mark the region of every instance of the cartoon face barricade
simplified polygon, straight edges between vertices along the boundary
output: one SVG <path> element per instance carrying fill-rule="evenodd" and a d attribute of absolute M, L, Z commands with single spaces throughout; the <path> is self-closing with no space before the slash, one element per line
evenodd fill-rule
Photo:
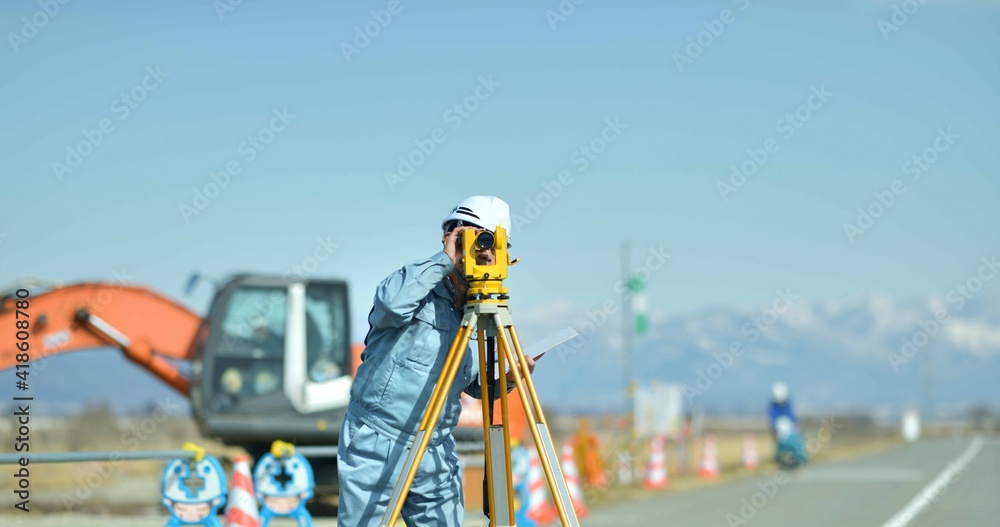
<path fill-rule="evenodd" d="M 227 483 L 224 472 L 219 462 L 211 456 L 206 456 L 200 461 L 196 461 L 178 458 L 170 461 L 165 469 L 161 484 L 162 502 L 172 516 L 165 527 L 175 527 L 187 525 L 196 525 L 210 527 L 222 527 L 217 518 L 218 509 L 225 504 Z"/>
<path fill-rule="evenodd" d="M 312 468 L 307 459 L 299 453 L 278 458 L 268 452 L 259 459 L 254 471 L 254 481 L 255 491 L 261 504 L 261 527 L 267 527 L 273 516 L 295 518 L 299 527 L 312 527 L 312 518 L 306 508 L 306 502 L 312 497 L 315 484 Z"/>

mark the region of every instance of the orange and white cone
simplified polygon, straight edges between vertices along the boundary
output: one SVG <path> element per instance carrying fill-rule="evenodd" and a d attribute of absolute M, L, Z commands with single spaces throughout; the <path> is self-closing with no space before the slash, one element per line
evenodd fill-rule
<path fill-rule="evenodd" d="M 529 455 L 529 471 L 528 476 L 529 508 L 526 515 L 538 525 L 544 525 L 553 521 L 557 515 L 554 505 L 548 501 L 547 482 L 536 449 L 533 447 L 528 449 Z"/>
<path fill-rule="evenodd" d="M 234 469 L 231 480 L 231 486 L 228 497 L 224 525 L 228 527 L 260 527 L 259 513 L 256 499 L 254 495 L 253 486 L 249 464 L 249 457 L 245 455 L 237 455 L 234 460 Z"/>
<path fill-rule="evenodd" d="M 668 477 L 664 449 L 664 440 L 662 436 L 654 436 L 651 443 L 651 451 L 647 469 L 647 473 L 643 483 L 644 489 L 657 489 L 666 487 L 668 483 Z"/>
<path fill-rule="evenodd" d="M 743 460 L 744 468 L 751 470 L 756 470 L 759 465 L 759 459 L 756 448 L 756 440 L 752 434 L 746 434 L 744 437 L 742 458 Z"/>
<path fill-rule="evenodd" d="M 717 478 L 719 474 L 718 453 L 716 443 L 714 436 L 710 435 L 705 438 L 703 446 L 703 453 L 701 466 L 699 472 L 699 477 L 706 479 L 712 479 Z"/>
<path fill-rule="evenodd" d="M 561 461 L 563 475 L 578 519 L 583 519 L 589 514 L 589 510 L 585 506 L 582 489 L 580 484 L 578 472 L 575 463 L 573 446 L 569 440 L 563 442 Z"/>

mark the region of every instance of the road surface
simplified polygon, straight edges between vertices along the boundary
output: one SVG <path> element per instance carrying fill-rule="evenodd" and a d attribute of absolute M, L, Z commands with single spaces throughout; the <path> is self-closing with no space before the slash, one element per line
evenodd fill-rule
<path fill-rule="evenodd" d="M 595 510 L 581 524 L 587 527 L 659 526 L 680 527 L 728 527 L 742 525 L 761 527 L 807 526 L 866 527 L 971 527 L 1000 525 L 1000 442 L 996 439 L 925 440 L 869 456 L 805 467 L 794 473 L 770 472 L 724 485 L 686 492 L 671 493 Z M 166 516 L 126 517 L 106 517 L 79 515 L 11 515 L 6 509 L 0 517 L 3 526 L 71 527 L 163 527 Z M 315 521 L 316 527 L 333 527 L 337 522 L 329 517 Z M 467 525 L 485 525 L 485 521 L 470 514 Z M 292 522 L 274 522 L 273 527 L 292 526 Z"/>
<path fill-rule="evenodd" d="M 968 527 L 1000 525 L 1000 441 L 958 440 L 923 441 L 873 455 L 804 468 L 793 474 L 773 472 L 726 485 L 609 507 L 593 512 L 583 524 L 589 527 L 652 526 L 691 527 L 746 525 L 764 527 L 804 526 L 869 527 Z"/>

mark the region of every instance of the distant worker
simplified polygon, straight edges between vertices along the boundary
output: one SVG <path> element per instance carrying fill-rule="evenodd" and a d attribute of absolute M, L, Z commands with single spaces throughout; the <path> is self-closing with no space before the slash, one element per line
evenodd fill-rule
<path fill-rule="evenodd" d="M 460 273 L 463 255 L 460 233 L 465 230 L 491 230 L 499 226 L 510 228 L 509 206 L 503 201 L 493 196 L 472 196 L 460 202 L 443 221 L 442 250 L 430 257 L 411 262 L 389 275 L 376 289 L 362 360 L 352 385 L 350 402 L 342 425 L 338 449 L 339 504 L 338 524 L 347 526 L 374 525 L 383 516 L 405 460 L 406 449 L 413 440 L 452 343 L 459 329 L 468 287 Z M 462 526 L 464 515 L 462 470 L 452 433 L 461 413 L 461 392 L 481 399 L 483 390 L 479 383 L 479 357 L 469 347 L 462 360 L 438 422 L 411 485 L 400 516 L 408 526 Z M 478 265 L 495 264 L 495 249 L 474 249 Z M 506 390 L 514 389 L 513 376 L 508 372 Z M 534 361 L 526 356 L 529 371 L 533 371 Z"/>
<path fill-rule="evenodd" d="M 573 440 L 575 463 L 580 469 L 582 481 L 585 485 L 596 488 L 604 488 L 607 484 L 603 465 L 600 458 L 600 440 L 596 435 L 590 432 L 587 419 L 582 417 L 579 420 L 579 429 Z"/>
<path fill-rule="evenodd" d="M 769 428 L 773 438 L 776 437 L 778 418 L 784 416 L 791 420 L 793 425 L 797 425 L 798 421 L 794 413 L 787 385 L 782 382 L 775 382 L 772 386 L 772 394 L 769 406 Z"/>
<path fill-rule="evenodd" d="M 801 436 L 798 430 L 798 421 L 794 413 L 787 386 L 781 382 L 776 382 L 772 387 L 772 395 L 769 407 L 769 426 L 775 445 L 775 460 L 784 469 L 794 468 L 801 464 L 805 463 L 808 459 Z"/>

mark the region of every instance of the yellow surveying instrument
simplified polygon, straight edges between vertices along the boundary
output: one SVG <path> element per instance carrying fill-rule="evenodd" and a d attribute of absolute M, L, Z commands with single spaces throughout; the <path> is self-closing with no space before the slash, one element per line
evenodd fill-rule
<path fill-rule="evenodd" d="M 486 470 L 484 508 L 492 527 L 514 527 L 515 519 L 506 382 L 498 389 L 496 376 L 503 380 L 508 364 L 555 505 L 563 527 L 579 527 L 567 485 L 557 462 L 557 456 L 509 310 L 507 290 L 501 285 L 511 262 L 508 255 L 506 230 L 498 226 L 494 232 L 469 229 L 461 232 L 463 250 L 462 273 L 469 285 L 460 328 L 452 343 L 439 378 L 432 393 L 380 524 L 384 527 L 394 526 L 400 515 L 404 503 L 473 333 L 477 331 L 480 366 L 480 385 L 484 390 L 482 401 L 484 421 L 485 459 Z M 476 262 L 474 246 L 482 251 L 494 247 L 495 263 L 491 265 L 480 265 Z M 501 421 L 493 425 L 492 407 L 497 389 L 499 393 Z"/>

